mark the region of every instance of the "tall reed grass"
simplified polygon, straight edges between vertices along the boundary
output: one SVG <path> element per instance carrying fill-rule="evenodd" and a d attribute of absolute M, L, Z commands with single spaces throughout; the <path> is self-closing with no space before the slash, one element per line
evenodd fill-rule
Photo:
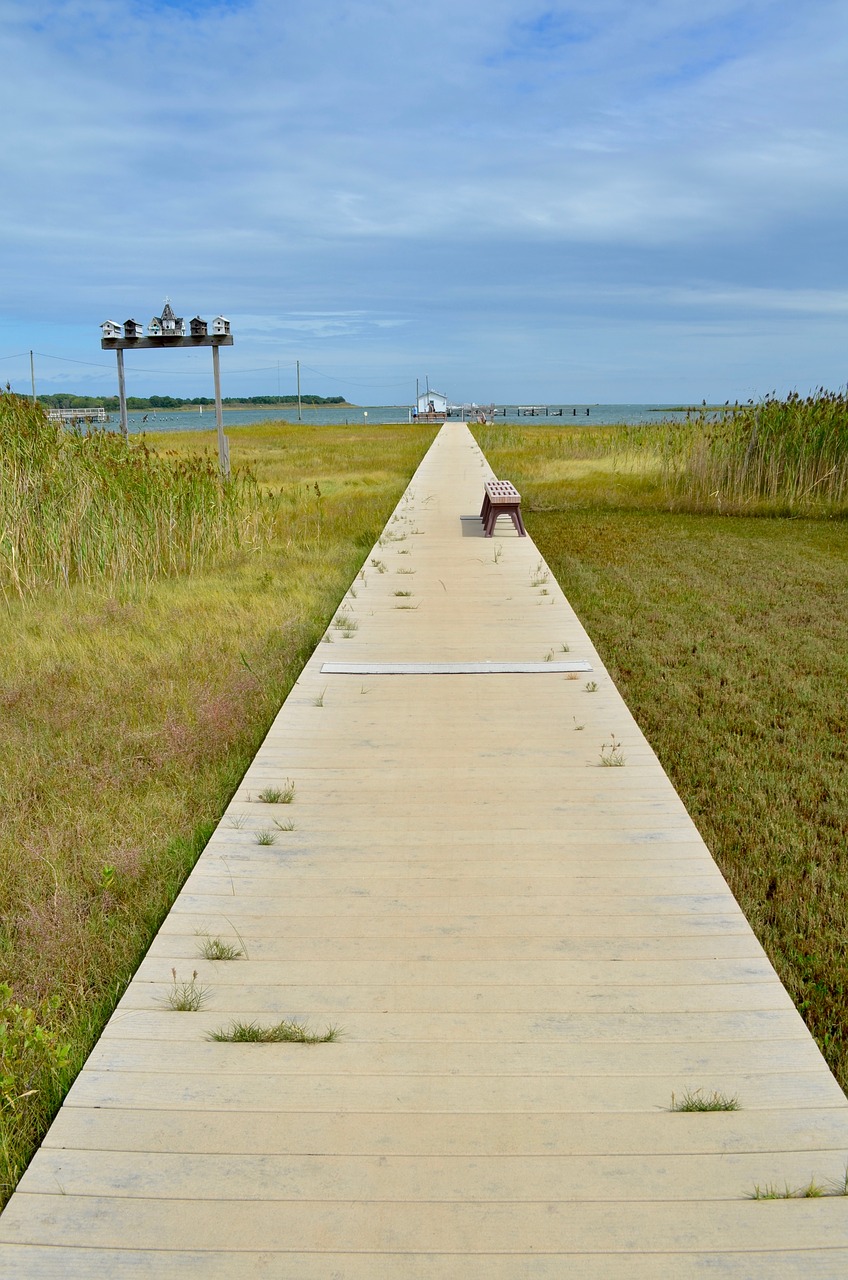
<path fill-rule="evenodd" d="M 831 516 L 848 515 L 848 393 L 820 390 L 804 399 L 796 392 L 783 399 L 771 396 L 758 403 L 727 405 L 722 409 L 703 408 L 682 420 L 633 425 L 554 427 L 520 424 L 500 424 L 477 428 L 474 433 L 496 470 L 527 490 L 528 504 L 537 510 L 602 504 L 719 514 Z"/>
<path fill-rule="evenodd" d="M 783 399 L 769 397 L 757 404 L 727 406 L 719 415 L 703 410 L 683 428 L 665 428 L 678 436 L 677 446 L 667 450 L 666 480 L 674 498 L 686 505 L 727 512 L 741 512 L 764 506 L 775 512 L 789 514 L 840 514 L 848 510 L 848 396 L 845 391 L 829 392 L 822 388 L 804 399 L 796 392 Z"/>
<path fill-rule="evenodd" d="M 0 395 L 0 590 L 23 597 L 46 587 L 144 581 L 196 571 L 224 551 L 265 542 L 275 523 L 276 500 L 261 490 L 249 471 L 238 472 L 225 484 L 209 458 L 164 455 L 150 451 L 143 440 L 128 442 L 108 431 L 75 432 L 50 421 L 40 407 L 12 394 Z"/>

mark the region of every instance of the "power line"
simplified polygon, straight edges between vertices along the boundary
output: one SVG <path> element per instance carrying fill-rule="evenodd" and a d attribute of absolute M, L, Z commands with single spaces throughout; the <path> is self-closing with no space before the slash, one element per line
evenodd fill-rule
<path fill-rule="evenodd" d="M 360 379 L 336 375 L 324 370 L 301 363 L 301 368 L 329 380 L 361 387 L 380 387 L 407 386 L 408 379 L 389 380 L 381 379 Z M 195 376 L 199 371 L 198 367 L 186 368 L 170 368 L 166 370 L 140 366 L 133 369 L 133 377 L 162 376 Z M 275 362 L 273 364 L 239 368 L 227 367 L 227 377 L 246 374 L 260 374 L 275 373 L 280 366 L 294 370 L 297 362 Z M 113 367 L 111 363 L 95 362 L 36 351 L 34 354 L 43 359 L 111 371 Z M 0 357 L 2 361 L 26 358 L 28 351 Z"/>
<path fill-rule="evenodd" d="M 378 387 L 389 386 L 406 386 L 409 379 L 404 379 L 389 381 L 383 379 L 375 380 L 364 380 L 352 378 L 345 376 L 340 377 L 319 369 L 301 363 L 301 368 L 338 382 L 343 382 L 359 386 L 374 386 Z"/>

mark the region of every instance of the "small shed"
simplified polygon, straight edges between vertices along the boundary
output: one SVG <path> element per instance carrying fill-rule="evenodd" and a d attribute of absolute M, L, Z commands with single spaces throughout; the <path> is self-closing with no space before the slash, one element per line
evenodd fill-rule
<path fill-rule="evenodd" d="M 207 322 L 198 316 L 195 316 L 190 322 L 190 334 L 194 337 L 206 337 L 208 328 Z"/>
<path fill-rule="evenodd" d="M 213 335 L 226 335 L 230 333 L 230 321 L 224 317 L 219 315 L 212 321 L 212 331 Z"/>
<path fill-rule="evenodd" d="M 143 337 L 143 325 L 133 319 L 129 319 L 124 322 L 124 337 L 127 339 L 137 339 Z"/>
<path fill-rule="evenodd" d="M 151 337 L 161 337 L 163 333 L 162 323 L 160 317 L 153 317 L 148 324 L 148 335 Z"/>
<path fill-rule="evenodd" d="M 122 326 L 114 321 L 108 320 L 100 325 L 103 339 L 120 339 L 123 335 Z"/>
<path fill-rule="evenodd" d="M 419 417 L 435 414 L 441 416 L 447 415 L 448 401 L 447 396 L 432 389 L 428 389 L 418 396 L 417 408 Z"/>

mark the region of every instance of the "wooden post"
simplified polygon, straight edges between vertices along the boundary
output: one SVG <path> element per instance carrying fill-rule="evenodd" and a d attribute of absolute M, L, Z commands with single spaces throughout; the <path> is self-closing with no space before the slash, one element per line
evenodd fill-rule
<path fill-rule="evenodd" d="M 126 442 L 128 440 L 128 430 L 127 411 L 125 387 L 124 365 L 123 350 L 120 348 L 116 348 L 118 380 L 120 423 L 120 428 Z"/>
<path fill-rule="evenodd" d="M 230 469 L 228 443 L 223 429 L 222 404 L 220 386 L 219 349 L 216 343 L 212 348 L 215 400 L 220 469 L 224 478 L 229 479 Z"/>
<path fill-rule="evenodd" d="M 34 367 L 34 358 L 33 351 L 30 350 L 31 377 L 32 395 L 32 402 L 34 406 L 37 402 Z"/>
<path fill-rule="evenodd" d="M 300 364 L 299 359 L 296 361 L 297 373 L 297 386 L 298 408 L 298 422 L 302 421 L 301 391 L 300 382 Z"/>

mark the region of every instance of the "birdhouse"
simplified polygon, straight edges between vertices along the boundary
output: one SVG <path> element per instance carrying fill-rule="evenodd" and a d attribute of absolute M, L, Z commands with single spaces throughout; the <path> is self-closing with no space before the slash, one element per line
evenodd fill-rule
<path fill-rule="evenodd" d="M 230 324 L 229 320 L 222 316 L 218 316 L 213 320 L 212 327 L 213 335 L 226 335 L 230 333 Z"/>
<path fill-rule="evenodd" d="M 159 337 L 163 336 L 163 331 L 161 319 L 158 317 L 154 317 L 149 321 L 147 333 L 151 337 Z"/>
<path fill-rule="evenodd" d="M 122 337 L 123 333 L 121 325 L 111 320 L 108 320 L 101 325 L 102 335 L 103 339 L 118 339 Z"/>
<path fill-rule="evenodd" d="M 208 323 L 197 315 L 190 322 L 190 332 L 192 337 L 203 337 L 207 336 Z"/>
<path fill-rule="evenodd" d="M 127 339 L 137 339 L 143 337 L 143 326 L 138 322 L 132 319 L 129 319 L 124 322 L 124 337 Z"/>
<path fill-rule="evenodd" d="M 185 336 L 185 323 L 183 318 L 175 315 L 169 301 L 166 301 L 161 317 L 162 337 L 176 337 Z"/>

